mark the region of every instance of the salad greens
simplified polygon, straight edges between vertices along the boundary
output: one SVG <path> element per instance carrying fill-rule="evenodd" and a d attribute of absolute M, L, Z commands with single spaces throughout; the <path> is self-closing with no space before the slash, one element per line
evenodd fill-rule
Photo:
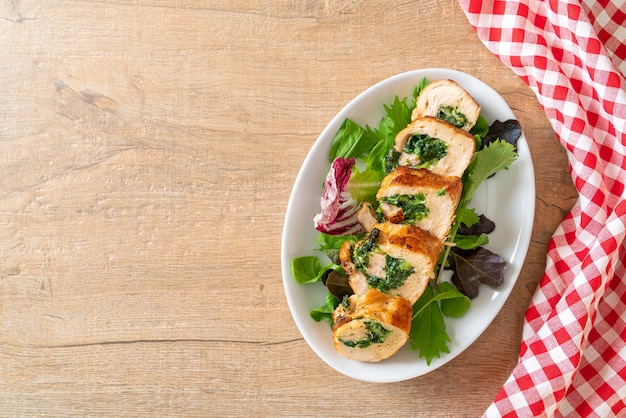
<path fill-rule="evenodd" d="M 488 234 L 494 230 L 496 224 L 469 206 L 472 197 L 481 183 L 502 169 L 507 169 L 517 158 L 516 143 L 521 134 L 521 127 L 516 120 L 496 121 L 490 125 L 481 115 L 470 132 L 476 140 L 476 151 L 462 178 L 463 188 L 449 237 L 437 264 L 436 275 L 414 306 L 409 342 L 410 349 L 418 351 L 428 364 L 436 357 L 449 352 L 447 343 L 451 341 L 445 329 L 444 316 L 456 318 L 463 316 L 471 306 L 471 299 L 477 297 L 481 283 L 496 288 L 502 285 L 506 261 L 484 247 L 489 241 Z M 325 182 L 325 189 L 321 201 L 321 211 L 314 219 L 315 228 L 320 232 L 317 242 L 319 251 L 329 259 L 331 263 L 325 264 L 316 256 L 295 257 L 292 261 L 292 273 L 298 283 L 305 284 L 322 281 L 328 290 L 324 304 L 309 313 L 315 321 L 327 321 L 332 325 L 331 313 L 352 291 L 339 260 L 339 249 L 347 241 L 353 244 L 365 237 L 365 232 L 358 221 L 357 212 L 362 202 L 369 202 L 377 210 L 380 203 L 374 198 L 383 178 L 394 164 L 393 146 L 396 134 L 411 122 L 411 115 L 417 96 L 428 83 L 427 78 L 414 88 L 412 96 L 401 100 L 396 95 L 390 105 L 383 104 L 385 113 L 377 127 L 362 126 L 350 119 L 346 119 L 332 141 L 328 156 L 331 168 Z M 385 269 L 398 281 L 410 273 L 410 267 L 395 259 L 387 256 Z M 361 244 L 354 263 L 367 263 L 370 251 L 375 251 L 376 236 Z M 445 154 L 445 146 L 422 151 L 427 152 L 436 160 Z M 452 270 L 451 283 L 443 280 L 443 270 Z M 454 112 L 444 112 L 447 119 L 455 118 Z"/>

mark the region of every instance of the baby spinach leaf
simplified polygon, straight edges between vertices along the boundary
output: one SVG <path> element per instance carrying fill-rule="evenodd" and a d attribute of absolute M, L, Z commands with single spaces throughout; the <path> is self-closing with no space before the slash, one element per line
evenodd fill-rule
<path fill-rule="evenodd" d="M 503 258 L 483 247 L 480 247 L 474 250 L 468 251 L 452 248 L 449 259 L 450 267 L 454 272 L 451 279 L 453 284 L 463 293 L 472 299 L 478 296 L 480 284 L 484 284 L 492 288 L 497 289 L 503 284 L 504 279 L 503 275 L 508 263 Z"/>
<path fill-rule="evenodd" d="M 489 238 L 487 234 L 473 235 L 462 235 L 457 233 L 455 236 L 453 241 L 455 245 L 455 247 L 464 250 L 471 250 L 485 245 L 489 243 Z"/>
<path fill-rule="evenodd" d="M 382 179 L 385 174 L 385 159 L 390 150 L 393 145 L 393 141 L 390 143 L 384 140 L 378 142 L 371 151 L 366 161 L 366 165 L 367 169 L 372 170 L 378 172 Z"/>
<path fill-rule="evenodd" d="M 488 134 L 489 130 L 489 125 L 485 118 L 481 115 L 480 114 L 477 120 L 476 124 L 470 129 L 469 133 L 474 136 L 478 136 L 481 140 Z M 478 150 L 482 147 L 477 147 Z"/>
<path fill-rule="evenodd" d="M 441 282 L 438 287 L 436 293 L 441 301 L 441 309 L 443 314 L 449 317 L 460 318 L 469 310 L 471 303 L 469 298 L 458 290 L 451 284 L 447 282 Z"/>
<path fill-rule="evenodd" d="M 324 304 L 317 308 L 310 311 L 310 317 L 317 322 L 325 321 L 332 325 L 332 313 L 339 304 L 339 300 L 329 292 L 326 296 Z"/>
<path fill-rule="evenodd" d="M 303 284 L 315 282 L 321 279 L 320 271 L 322 267 L 320 260 L 314 256 L 304 256 L 292 259 L 291 265 L 293 277 L 298 283 Z"/>
<path fill-rule="evenodd" d="M 296 281 L 301 284 L 313 283 L 321 280 L 324 273 L 329 269 L 337 269 L 341 267 L 333 263 L 323 267 L 321 262 L 316 256 L 304 256 L 292 259 L 291 267 L 293 276 Z"/>

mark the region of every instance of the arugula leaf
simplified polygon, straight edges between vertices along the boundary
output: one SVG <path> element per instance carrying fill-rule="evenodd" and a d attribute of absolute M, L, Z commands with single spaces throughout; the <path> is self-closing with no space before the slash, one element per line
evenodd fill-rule
<path fill-rule="evenodd" d="M 322 276 L 327 270 L 341 268 L 333 263 L 323 267 L 321 262 L 316 256 L 305 256 L 292 259 L 291 268 L 294 279 L 301 284 L 313 283 L 322 280 Z"/>
<path fill-rule="evenodd" d="M 414 312 L 418 312 L 413 317 L 409 336 L 410 340 L 410 349 L 419 351 L 419 356 L 425 358 L 428 366 L 436 356 L 438 359 L 442 353 L 450 353 L 446 343 L 452 341 L 445 330 L 445 324 L 442 312 L 438 304 L 433 301 L 434 292 L 429 285 L 423 294 L 414 306 Z"/>
<path fill-rule="evenodd" d="M 474 250 L 468 251 L 453 248 L 450 254 L 450 267 L 454 272 L 451 279 L 453 284 L 464 294 L 472 299 L 478 296 L 480 284 L 484 284 L 495 289 L 499 288 L 504 282 L 504 272 L 507 266 L 507 262 L 501 257 L 483 247 L 480 247 Z"/>
<path fill-rule="evenodd" d="M 474 208 L 468 208 L 464 206 L 457 206 L 455 216 L 455 220 L 458 225 L 465 225 L 468 227 L 470 227 L 477 223 L 480 219 Z"/>
<path fill-rule="evenodd" d="M 324 304 L 317 308 L 310 311 L 310 315 L 315 322 L 327 321 L 332 327 L 332 313 L 339 304 L 339 300 L 329 292 L 326 296 Z"/>
<path fill-rule="evenodd" d="M 332 162 L 338 157 L 347 158 L 354 158 L 359 157 L 371 150 L 378 141 L 371 131 L 365 129 L 350 119 L 346 119 L 336 134 L 331 144 L 329 155 L 329 161 Z"/>
<path fill-rule="evenodd" d="M 391 105 L 383 104 L 386 114 L 381 120 L 379 127 L 380 137 L 391 140 L 392 145 L 395 138 L 396 134 L 410 123 L 411 119 L 411 112 L 412 110 L 407 103 L 405 97 L 403 100 L 399 100 L 398 96 L 396 95 Z"/>
<path fill-rule="evenodd" d="M 415 86 L 414 88 L 413 95 L 411 105 L 411 109 L 414 109 L 416 104 L 417 97 L 419 96 L 422 91 L 430 82 L 425 76 L 421 81 L 420 84 Z"/>
<path fill-rule="evenodd" d="M 488 144 L 481 150 L 474 153 L 471 161 L 463 176 L 463 191 L 459 206 L 465 207 L 470 201 L 474 193 L 483 181 L 501 169 L 508 169 L 511 164 L 516 160 L 518 156 L 513 145 L 504 141 L 497 140 Z"/>
<path fill-rule="evenodd" d="M 413 315 L 411 328 L 409 336 L 410 340 L 410 349 L 419 351 L 419 356 L 425 358 L 428 366 L 435 357 L 439 358 L 442 353 L 450 353 L 446 343 L 451 341 L 445 329 L 444 315 L 456 318 L 463 316 L 469 308 L 471 303 L 470 299 L 453 287 L 450 283 L 444 282 L 437 285 L 429 284 L 424 293 L 413 306 Z"/>

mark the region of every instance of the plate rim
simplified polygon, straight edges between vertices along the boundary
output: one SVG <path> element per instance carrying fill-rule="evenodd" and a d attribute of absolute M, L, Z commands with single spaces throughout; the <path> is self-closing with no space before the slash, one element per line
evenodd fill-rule
<path fill-rule="evenodd" d="M 294 280 L 291 271 L 291 259 L 295 256 L 288 256 L 284 243 L 289 242 L 290 224 L 296 205 L 297 192 L 303 183 L 307 172 L 305 168 L 320 158 L 319 153 L 328 148 L 334 135 L 353 108 L 370 95 L 375 95 L 381 88 L 388 94 L 408 97 L 410 90 L 402 94 L 392 87 L 408 78 L 414 79 L 413 85 L 417 85 L 425 75 L 432 81 L 445 78 L 464 81 L 458 83 L 467 89 L 471 90 L 465 83 L 472 82 L 488 96 L 494 95 L 505 104 L 505 112 L 510 117 L 516 118 L 511 108 L 501 95 L 493 88 L 473 75 L 454 69 L 436 67 L 411 70 L 393 75 L 376 83 L 359 93 L 339 110 L 330 120 L 318 136 L 304 158 L 292 187 L 285 215 L 281 240 L 281 267 L 285 294 L 291 315 L 299 331 L 311 349 L 329 366 L 340 373 L 357 380 L 380 383 L 395 382 L 411 379 L 432 372 L 455 358 L 472 345 L 493 322 L 502 309 L 518 279 L 528 252 L 534 223 L 535 201 L 535 176 L 532 158 L 523 129 L 518 145 L 519 158 L 514 164 L 525 164 L 525 172 L 531 176 L 525 180 L 526 196 L 523 209 L 525 222 L 521 222 L 516 244 L 511 258 L 519 263 L 513 277 L 509 277 L 510 284 L 501 291 L 494 291 L 495 298 L 492 302 L 490 311 L 492 315 L 484 322 L 471 341 L 466 341 L 457 349 L 450 349 L 450 353 L 443 353 L 440 358 L 436 358 L 425 368 L 395 376 L 375 377 L 354 372 L 352 367 L 340 367 L 321 353 L 322 349 L 311 335 L 311 328 L 321 328 L 307 315 L 309 326 L 305 327 L 296 315 L 297 301 L 293 294 L 294 290 L 308 285 L 301 285 Z M 419 358 L 417 352 L 411 352 L 416 361 L 425 363 L 425 359 Z M 380 363 L 365 363 L 365 365 L 383 365 L 390 360 L 386 360 Z M 384 100 L 377 103 L 378 107 L 390 102 Z M 491 105 L 486 107 L 477 99 L 484 110 L 491 109 Z M 328 343 L 332 349 L 332 339 L 329 334 Z M 326 167 L 330 167 L 330 162 L 325 158 Z M 447 324 L 456 320 L 446 318 Z M 314 231 L 312 217 L 310 231 Z M 347 362 L 361 363 L 341 358 Z M 320 193 L 317 198 L 319 208 Z M 321 185 L 323 177 L 318 179 Z M 431 75 L 437 74 L 438 78 Z"/>

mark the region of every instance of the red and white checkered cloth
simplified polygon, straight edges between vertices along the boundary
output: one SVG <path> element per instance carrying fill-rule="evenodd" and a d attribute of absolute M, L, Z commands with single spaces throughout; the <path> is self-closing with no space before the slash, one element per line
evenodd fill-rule
<path fill-rule="evenodd" d="M 576 204 L 555 232 L 548 246 L 546 271 L 526 313 L 519 362 L 486 412 L 487 417 L 567 416 L 598 417 L 626 416 L 626 82 L 626 0 L 553 0 L 458 0 L 483 43 L 531 87 L 544 109 L 561 143 L 567 150 L 572 178 L 580 194 Z"/>

